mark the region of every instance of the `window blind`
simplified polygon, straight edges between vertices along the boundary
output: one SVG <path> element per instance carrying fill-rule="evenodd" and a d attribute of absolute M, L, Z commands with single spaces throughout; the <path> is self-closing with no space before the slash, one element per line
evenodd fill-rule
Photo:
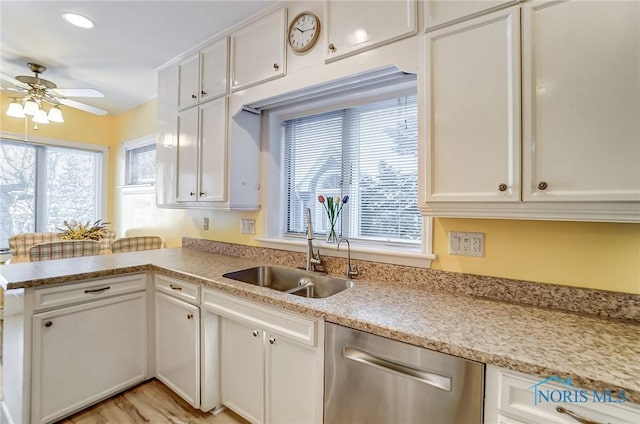
<path fill-rule="evenodd" d="M 388 243 L 419 243 L 422 235 L 421 218 L 417 205 L 417 182 L 418 178 L 417 147 L 417 112 L 416 95 L 392 99 L 326 113 L 284 121 L 284 167 L 287 198 L 287 232 L 295 234 L 305 232 L 305 208 L 311 208 L 316 233 L 326 232 L 328 222 L 324 209 L 317 199 L 318 195 L 340 197 L 349 196 L 349 202 L 344 206 L 338 228 L 339 233 L 349 238 Z"/>

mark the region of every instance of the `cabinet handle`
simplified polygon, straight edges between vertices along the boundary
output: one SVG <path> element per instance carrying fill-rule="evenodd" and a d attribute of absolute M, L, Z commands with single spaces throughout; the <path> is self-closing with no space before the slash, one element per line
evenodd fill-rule
<path fill-rule="evenodd" d="M 172 290 L 181 291 L 182 291 L 182 287 L 176 286 L 175 286 L 172 284 L 169 285 L 169 286 Z"/>
<path fill-rule="evenodd" d="M 330 44 L 329 45 L 329 50 L 331 53 L 335 53 L 336 51 L 336 46 L 332 43 Z"/>
<path fill-rule="evenodd" d="M 201 91 L 201 96 L 205 96 L 207 93 L 205 91 Z"/>
<path fill-rule="evenodd" d="M 110 289 L 110 286 L 106 286 L 108 287 L 105 287 L 97 289 L 92 289 L 84 290 L 85 295 L 86 294 L 91 293 L 101 293 L 105 291 Z"/>
<path fill-rule="evenodd" d="M 193 314 L 189 313 L 188 315 L 187 313 L 187 319 L 190 320 L 193 318 Z"/>
<path fill-rule="evenodd" d="M 506 191 L 508 187 L 507 186 L 506 184 L 502 183 L 500 185 L 499 183 L 498 189 L 501 193 L 502 192 Z"/>
<path fill-rule="evenodd" d="M 199 196 L 201 196 L 201 197 L 205 195 L 207 193 L 203 192 L 199 192 Z"/>
<path fill-rule="evenodd" d="M 190 192 L 190 195 L 191 197 L 195 196 L 195 192 Z"/>
<path fill-rule="evenodd" d="M 540 190 L 546 190 L 548 187 L 548 183 L 544 181 L 542 181 L 538 183 L 537 188 Z"/>
<path fill-rule="evenodd" d="M 48 321 L 44 323 L 44 326 L 47 327 L 51 327 L 53 325 L 52 321 Z"/>
<path fill-rule="evenodd" d="M 556 411 L 562 414 L 566 414 L 573 419 L 582 424 L 601 424 L 601 423 L 594 421 L 588 419 L 581 416 L 570 410 L 563 408 L 565 407 L 558 406 L 557 408 L 556 406 Z"/>
<path fill-rule="evenodd" d="M 197 96 L 194 94 L 192 94 L 191 97 L 193 99 L 197 99 Z"/>
<path fill-rule="evenodd" d="M 254 330 L 252 333 L 252 334 L 254 337 L 258 337 L 259 333 L 260 334 L 258 330 Z"/>
<path fill-rule="evenodd" d="M 275 71 L 279 70 L 279 66 L 276 62 L 275 64 L 274 62 L 273 67 Z"/>
<path fill-rule="evenodd" d="M 272 337 L 270 338 L 269 339 L 269 343 L 273 345 L 274 343 L 275 345 L 276 339 Z"/>

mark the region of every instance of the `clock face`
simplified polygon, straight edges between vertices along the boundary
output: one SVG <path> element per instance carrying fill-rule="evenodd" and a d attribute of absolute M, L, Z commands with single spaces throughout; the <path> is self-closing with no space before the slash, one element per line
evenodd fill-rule
<path fill-rule="evenodd" d="M 313 14 L 309 12 L 303 12 L 296 16 L 291 23 L 289 27 L 288 38 L 289 43 L 294 51 L 299 52 L 304 52 L 310 49 L 317 41 L 320 31 L 320 23 L 317 17 Z"/>

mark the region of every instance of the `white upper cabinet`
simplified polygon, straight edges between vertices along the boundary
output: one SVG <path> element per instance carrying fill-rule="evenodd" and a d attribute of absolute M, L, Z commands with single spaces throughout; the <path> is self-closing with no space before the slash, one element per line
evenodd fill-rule
<path fill-rule="evenodd" d="M 225 201 L 226 172 L 227 120 L 226 99 L 221 99 L 203 104 L 200 108 L 200 128 L 201 134 L 200 138 L 199 175 L 199 182 L 198 201 Z"/>
<path fill-rule="evenodd" d="M 178 108 L 183 109 L 220 96 L 226 94 L 227 90 L 228 58 L 228 42 L 226 37 L 207 46 L 200 51 L 187 57 L 178 64 L 179 74 L 179 99 Z"/>
<path fill-rule="evenodd" d="M 179 75 L 179 101 L 178 106 L 180 109 L 192 106 L 198 103 L 199 95 L 199 54 L 193 54 L 184 60 L 178 65 Z"/>
<path fill-rule="evenodd" d="M 477 15 L 497 10 L 497 9 L 517 4 L 520 0 L 436 0 L 430 1 L 428 0 L 424 2 L 423 13 L 425 30 L 429 31 L 450 23 L 473 17 Z"/>
<path fill-rule="evenodd" d="M 407 37 L 416 33 L 417 27 L 417 0 L 388 0 L 372 2 L 361 1 L 327 0 L 326 7 L 325 25 L 327 36 L 327 44 L 325 52 L 325 61 L 328 62 Z"/>
<path fill-rule="evenodd" d="M 429 31 L 424 36 L 423 120 L 426 143 L 421 174 L 424 182 L 424 213 L 434 216 L 632 222 L 640 221 L 640 1 L 551 1 L 528 2 Z"/>
<path fill-rule="evenodd" d="M 177 161 L 177 186 L 176 201 L 181 202 L 224 201 L 226 185 L 227 105 L 227 98 L 220 98 L 183 111 L 178 114 Z"/>
<path fill-rule="evenodd" d="M 572 1 L 567 2 L 532 2 L 523 4 L 523 81 L 524 171 L 523 200 L 528 201 L 640 201 L 640 1 Z"/>
<path fill-rule="evenodd" d="M 200 91 L 199 95 L 202 102 L 227 94 L 228 80 L 228 38 L 223 38 L 201 50 L 200 55 Z"/>
<path fill-rule="evenodd" d="M 284 76 L 286 71 L 285 47 L 286 15 L 286 9 L 283 8 L 239 30 L 231 35 L 231 86 L 232 90 L 242 89 L 266 81 Z"/>
<path fill-rule="evenodd" d="M 520 43 L 519 8 L 510 8 L 427 33 L 425 37 L 425 80 L 427 135 L 427 147 L 426 198 L 428 202 L 450 201 L 488 201 L 511 202 L 520 200 Z"/>

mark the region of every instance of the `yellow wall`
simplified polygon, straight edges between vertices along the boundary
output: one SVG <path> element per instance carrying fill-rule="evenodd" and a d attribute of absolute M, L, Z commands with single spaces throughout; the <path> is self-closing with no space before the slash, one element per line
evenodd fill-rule
<path fill-rule="evenodd" d="M 533 281 L 640 294 L 640 224 L 463 219 L 435 219 L 433 248 L 438 258 L 432 264 L 434 269 Z M 196 210 L 156 209 L 154 194 L 126 197 L 117 186 L 121 184 L 123 151 L 121 142 L 153 134 L 155 130 L 155 99 L 116 117 L 99 117 L 64 107 L 66 123 L 42 125 L 37 136 L 110 146 L 110 218 L 119 236 L 152 233 L 161 234 L 169 247 L 180 246 L 182 236 L 186 236 L 251 245 L 257 244 L 251 235 L 240 234 L 240 218 L 256 219 L 256 233 L 260 234 L 261 212 L 216 212 Z M 478 258 L 447 255 L 448 231 L 485 232 L 485 257 Z M 23 121 L 1 114 L 0 127 L 5 132 L 23 133 Z M 211 231 L 203 231 L 202 223 L 205 216 L 211 219 Z M 2 110 L 6 109 L 6 96 L 2 95 Z"/>
<path fill-rule="evenodd" d="M 113 144 L 115 137 L 115 129 L 113 125 L 114 118 L 110 115 L 102 116 L 95 115 L 65 106 L 61 106 L 65 122 L 59 123 L 41 124 L 36 132 L 33 128 L 33 123 L 29 123 L 27 127 L 27 136 L 32 137 L 39 137 L 106 146 L 109 150 L 109 178 L 108 201 L 108 217 L 102 217 L 103 221 L 111 220 L 113 216 L 113 175 L 115 163 Z M 25 128 L 24 119 L 8 117 L 5 113 L 10 101 L 10 93 L 2 92 L 0 99 L 0 132 L 25 135 Z"/>

